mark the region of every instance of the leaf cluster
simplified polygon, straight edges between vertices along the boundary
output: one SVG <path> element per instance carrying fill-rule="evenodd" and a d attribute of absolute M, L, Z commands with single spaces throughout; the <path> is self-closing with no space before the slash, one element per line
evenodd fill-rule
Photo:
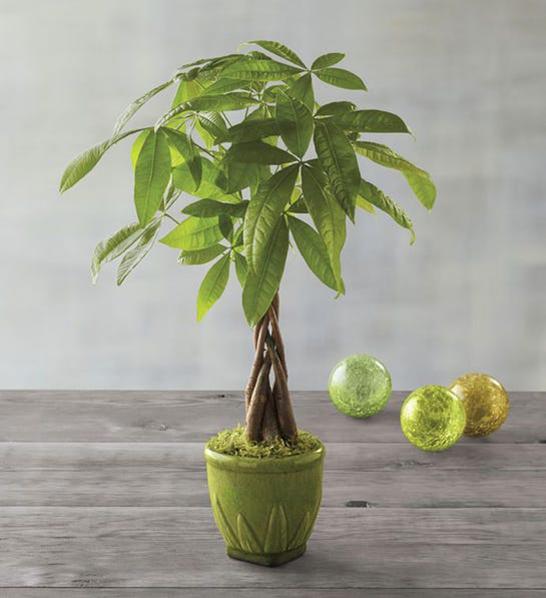
<path fill-rule="evenodd" d="M 159 238 L 160 242 L 179 251 L 180 265 L 211 264 L 198 291 L 197 316 L 200 320 L 224 292 L 232 266 L 242 289 L 243 308 L 248 322 L 254 326 L 267 310 L 281 282 L 289 246 L 297 249 L 314 275 L 337 294 L 344 293 L 340 256 L 345 243 L 347 222 L 354 222 L 357 207 L 373 214 L 376 207 L 410 232 L 413 243 L 414 234 L 411 220 L 400 206 L 362 175 L 359 156 L 402 173 L 421 205 L 431 209 L 437 192 L 429 175 L 388 147 L 367 138 L 370 133 L 411 133 L 401 117 L 378 109 L 360 108 L 348 100 L 319 105 L 314 97 L 317 81 L 345 89 L 367 91 L 361 77 L 337 65 L 345 56 L 341 53 L 330 53 L 317 57 L 308 68 L 295 52 L 278 42 L 259 40 L 248 43 L 261 49 L 200 60 L 180 67 L 173 76 L 130 104 L 116 122 L 111 137 L 75 158 L 64 171 L 59 189 L 64 192 L 91 171 L 108 149 L 126 137 L 136 135 L 131 152 L 134 175 L 134 203 L 137 220 L 97 245 L 91 262 L 94 281 L 104 263 L 120 258 L 117 284 L 121 284 Z M 176 88 L 170 109 L 148 127 L 125 131 L 127 123 L 148 100 L 170 88 Z M 172 227 L 166 234 L 159 235 L 164 223 Z"/>

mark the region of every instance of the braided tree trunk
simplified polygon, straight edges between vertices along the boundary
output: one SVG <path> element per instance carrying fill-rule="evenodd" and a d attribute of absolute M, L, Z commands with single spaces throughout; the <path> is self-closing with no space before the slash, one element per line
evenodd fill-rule
<path fill-rule="evenodd" d="M 297 430 L 288 389 L 286 364 L 284 346 L 279 326 L 279 298 L 277 292 L 270 307 L 254 329 L 254 340 L 255 356 L 249 379 L 245 389 L 246 409 L 246 429 L 249 439 L 253 441 L 268 440 L 278 436 L 288 441 L 295 441 L 297 434 Z"/>

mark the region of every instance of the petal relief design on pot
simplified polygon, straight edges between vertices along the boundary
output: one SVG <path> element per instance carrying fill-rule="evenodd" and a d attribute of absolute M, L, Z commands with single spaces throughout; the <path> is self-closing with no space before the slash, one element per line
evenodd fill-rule
<path fill-rule="evenodd" d="M 290 549 L 296 548 L 300 546 L 305 543 L 308 538 L 310 534 L 313 523 L 309 512 L 306 512 L 289 544 Z"/>
<path fill-rule="evenodd" d="M 237 513 L 233 526 L 229 521 L 217 495 L 213 495 L 212 500 L 217 524 L 228 546 L 235 548 L 244 552 L 257 554 L 262 553 L 280 553 L 297 548 L 305 544 L 311 533 L 320 505 L 320 499 L 311 511 L 306 511 L 296 528 L 295 532 L 290 531 L 285 507 L 279 503 L 272 506 L 267 521 L 265 538 L 262 545 L 258 538 L 259 536 L 249 523 L 242 513 Z"/>
<path fill-rule="evenodd" d="M 312 511 L 307 511 L 300 522 L 298 527 L 289 544 L 288 549 L 293 549 L 298 547 L 307 542 L 310 535 L 320 508 L 321 500 L 321 496 Z"/>
<path fill-rule="evenodd" d="M 315 522 L 319 512 L 322 500 L 322 495 L 321 495 L 318 500 L 315 506 L 315 507 L 311 513 L 311 520 L 314 525 L 314 521 Z"/>
<path fill-rule="evenodd" d="M 240 512 L 237 516 L 237 526 L 239 542 L 243 550 L 244 551 L 250 553 L 261 553 L 262 550 L 254 532 L 242 514 Z"/>
<path fill-rule="evenodd" d="M 238 540 L 237 535 L 232 528 L 227 519 L 222 508 L 219 500 L 217 496 L 213 496 L 213 500 L 214 512 L 217 519 L 218 526 L 228 545 L 241 550 L 243 550 Z"/>
<path fill-rule="evenodd" d="M 277 504 L 272 507 L 268 520 L 267 530 L 264 548 L 265 552 L 272 553 L 283 552 L 288 549 L 288 524 L 286 514 L 282 504 Z"/>

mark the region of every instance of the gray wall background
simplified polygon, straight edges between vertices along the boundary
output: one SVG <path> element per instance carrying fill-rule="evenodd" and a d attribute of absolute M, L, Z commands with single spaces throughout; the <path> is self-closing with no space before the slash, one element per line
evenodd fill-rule
<path fill-rule="evenodd" d="M 129 143 L 115 147 L 90 177 L 61 199 L 56 190 L 64 164 L 78 152 L 107 137 L 119 112 L 131 100 L 170 75 L 179 64 L 198 57 L 229 52 L 241 41 L 257 38 L 278 39 L 295 48 L 307 60 L 327 51 L 346 51 L 346 66 L 362 74 L 371 92 L 353 95 L 362 106 L 388 108 L 402 115 L 417 134 L 417 139 L 392 137 L 386 142 L 434 175 L 439 191 L 436 209 L 427 214 L 413 199 L 400 175 L 367 166 L 367 175 L 403 204 L 414 219 L 418 242 L 410 248 L 407 235 L 385 217 L 362 214 L 349 236 L 343 260 L 348 295 L 338 300 L 311 275 L 297 255 L 290 256 L 282 289 L 282 315 L 293 388 L 324 389 L 329 370 L 340 357 L 356 352 L 374 353 L 391 369 L 395 388 L 410 388 L 427 383 L 445 383 L 467 370 L 489 371 L 513 389 L 546 389 L 546 202 L 543 194 L 546 184 L 546 2 L 539 0 L 269 0 L 191 1 L 183 0 L 0 0 L 0 113 L 1 119 L 0 386 L 15 388 L 242 388 L 251 360 L 250 335 L 240 309 L 240 291 L 233 279 L 224 297 L 201 324 L 195 323 L 195 294 L 206 269 L 177 266 L 175 251 L 159 245 L 121 289 L 115 286 L 113 269 L 107 269 L 93 288 L 87 269 L 94 244 L 133 218 Z M 149 117 L 165 106 L 158 100 L 141 117 Z M 324 86 L 321 91 L 325 100 L 336 95 Z"/>

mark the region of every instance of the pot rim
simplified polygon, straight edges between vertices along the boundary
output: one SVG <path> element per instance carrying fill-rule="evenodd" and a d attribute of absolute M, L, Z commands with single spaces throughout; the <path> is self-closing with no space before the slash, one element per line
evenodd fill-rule
<path fill-rule="evenodd" d="M 320 446 L 315 450 L 305 453 L 284 457 L 270 457 L 262 458 L 244 457 L 219 453 L 205 446 L 204 454 L 207 464 L 216 468 L 243 473 L 285 473 L 303 470 L 311 468 L 314 464 L 323 460 L 325 453 L 325 447 L 321 441 Z"/>

